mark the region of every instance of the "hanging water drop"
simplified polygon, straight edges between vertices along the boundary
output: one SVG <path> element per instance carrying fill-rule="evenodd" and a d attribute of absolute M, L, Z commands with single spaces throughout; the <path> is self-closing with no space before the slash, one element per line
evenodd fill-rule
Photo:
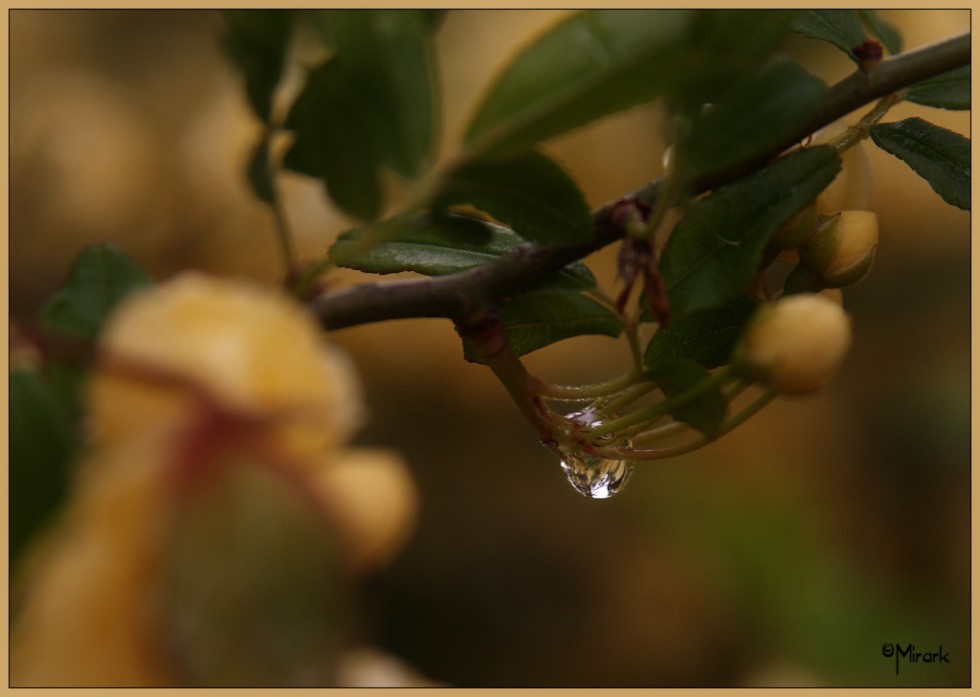
<path fill-rule="evenodd" d="M 581 453 L 565 453 L 561 462 L 561 466 L 570 484 L 580 493 L 588 498 L 599 499 L 610 498 L 623 488 L 631 475 L 633 468 L 632 463 L 626 460 L 610 460 Z"/>

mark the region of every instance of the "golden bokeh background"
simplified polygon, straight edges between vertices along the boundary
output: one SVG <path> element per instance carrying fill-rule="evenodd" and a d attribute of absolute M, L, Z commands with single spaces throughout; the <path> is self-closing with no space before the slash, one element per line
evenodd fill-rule
<path fill-rule="evenodd" d="M 363 584 L 363 638 L 399 656 L 431 678 L 459 686 L 526 686 L 969 685 L 970 676 L 970 215 L 946 205 L 907 166 L 870 147 L 874 182 L 871 205 L 882 225 L 876 265 L 870 277 L 844 294 L 855 328 L 855 345 L 837 379 L 817 397 L 778 401 L 727 438 L 688 456 L 641 466 L 624 492 L 608 502 L 579 498 L 488 370 L 464 362 L 458 339 L 446 321 L 412 320 L 342 330 L 331 337 L 349 350 L 362 375 L 372 419 L 359 440 L 403 451 L 421 491 L 422 512 L 411 542 L 395 563 Z M 220 51 L 221 17 L 213 11 L 12 10 L 10 20 L 10 308 L 13 319 L 29 320 L 60 283 L 83 245 L 115 241 L 158 280 L 187 268 L 276 282 L 280 272 L 272 214 L 249 191 L 243 172 L 260 127 L 247 107 L 239 76 Z M 439 74 L 444 93 L 443 156 L 450 154 L 487 84 L 518 47 L 565 13 L 557 11 L 474 11 L 451 12 L 438 37 Z M 575 176 L 593 207 L 634 189 L 661 172 L 659 111 L 652 107 L 631 110 L 548 143 L 546 148 Z M 301 257 L 316 258 L 349 223 L 312 180 L 285 173 L 281 189 Z M 616 374 L 629 355 L 624 343 L 584 337 L 530 355 L 531 371 L 564 382 L 587 382 Z M 969 11 L 882 10 L 913 48 L 969 29 Z M 852 64 L 831 48 L 798 38 L 787 48 L 828 83 L 847 75 Z M 903 664 L 900 676 L 882 653 L 883 642 L 949 652 L 949 664 Z M 901 105 L 887 119 L 917 115 L 969 135 L 969 114 Z M 609 249 L 587 260 L 603 284 L 614 283 L 613 253 Z M 361 280 L 355 273 L 341 273 L 337 285 Z"/>

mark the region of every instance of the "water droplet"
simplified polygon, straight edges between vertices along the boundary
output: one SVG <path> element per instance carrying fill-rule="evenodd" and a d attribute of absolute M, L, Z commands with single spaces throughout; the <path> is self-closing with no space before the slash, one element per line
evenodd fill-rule
<path fill-rule="evenodd" d="M 626 460 L 610 460 L 599 457 L 578 453 L 570 454 L 566 453 L 561 462 L 561 466 L 570 484 L 580 493 L 588 498 L 601 499 L 610 498 L 624 487 L 634 469 L 632 463 Z"/>

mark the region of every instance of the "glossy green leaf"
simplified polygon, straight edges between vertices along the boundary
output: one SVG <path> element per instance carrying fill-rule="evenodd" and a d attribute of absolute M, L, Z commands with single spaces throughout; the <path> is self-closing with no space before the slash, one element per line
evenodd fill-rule
<path fill-rule="evenodd" d="M 859 15 L 861 20 L 869 32 L 881 42 L 891 55 L 896 55 L 901 53 L 903 45 L 902 37 L 895 27 L 888 23 L 881 20 L 876 11 L 872 10 L 859 10 Z"/>
<path fill-rule="evenodd" d="M 101 330 L 105 321 L 118 303 L 132 292 L 152 284 L 150 278 L 119 248 L 110 244 L 103 244 L 85 248 L 71 269 L 67 282 L 48 302 L 42 310 L 42 321 L 46 329 L 52 333 L 90 341 L 95 339 Z"/>
<path fill-rule="evenodd" d="M 856 60 L 852 50 L 864 42 L 867 38 L 862 22 L 857 10 L 839 9 L 816 9 L 803 11 L 793 22 L 792 27 L 794 31 L 810 38 L 826 41 L 833 44 L 852 59 Z"/>
<path fill-rule="evenodd" d="M 671 79 L 664 67 L 685 37 L 695 13 L 687 10 L 592 10 L 577 13 L 560 23 L 520 53 L 500 76 L 480 107 L 465 136 L 465 143 L 477 152 L 492 149 L 522 149 L 611 113 L 642 103 L 661 95 Z"/>
<path fill-rule="evenodd" d="M 780 58 L 751 75 L 732 90 L 727 98 L 723 99 L 694 121 L 685 149 L 685 165 L 698 173 L 719 170 L 734 166 L 778 143 L 794 132 L 803 117 L 809 114 L 826 92 L 824 84 L 793 61 Z"/>
<path fill-rule="evenodd" d="M 619 320 L 610 310 L 593 300 L 574 291 L 553 288 L 545 290 L 537 290 L 506 300 L 501 307 L 501 317 L 510 346 L 518 356 L 526 354 L 559 341 L 583 335 L 602 335 L 614 337 L 621 333 L 622 326 Z M 480 362 L 469 342 L 464 341 L 464 354 L 466 359 L 472 362 Z"/>
<path fill-rule="evenodd" d="M 647 345 L 644 356 L 644 365 L 653 368 L 663 363 L 682 358 L 694 360 L 705 368 L 713 368 L 729 363 L 734 346 L 742 332 L 745 323 L 757 306 L 757 301 L 749 296 L 740 295 L 724 305 L 683 315 L 672 317 L 670 323 L 656 332 Z"/>
<path fill-rule="evenodd" d="M 296 137 L 284 161 L 288 168 L 324 180 L 330 197 L 345 211 L 362 220 L 374 220 L 384 205 L 379 170 L 385 164 L 404 177 L 417 177 L 424 171 L 432 156 L 437 130 L 436 92 L 430 34 L 435 24 L 429 14 L 421 10 L 325 10 L 316 15 L 336 53 L 328 62 L 312 71 L 286 122 Z"/>
<path fill-rule="evenodd" d="M 694 399 L 676 408 L 670 415 L 675 419 L 681 421 L 710 437 L 716 434 L 727 413 L 728 402 L 717 387 L 705 392 Z M 680 396 L 697 385 L 710 379 L 711 375 L 704 367 L 691 360 L 681 358 L 658 364 L 646 372 L 657 384 L 668 399 Z"/>
<path fill-rule="evenodd" d="M 659 269 L 667 289 L 672 312 L 679 315 L 721 305 L 736 297 L 757 271 L 767 242 L 778 227 L 812 200 L 836 177 L 841 165 L 837 152 L 830 146 L 817 146 L 788 155 L 755 174 L 716 191 L 694 204 L 674 230 L 662 254 Z"/>
<path fill-rule="evenodd" d="M 770 53 L 783 35 L 795 11 L 693 10 L 589 10 L 571 15 L 520 53 L 499 77 L 479 109 L 464 138 L 471 151 L 520 150 L 610 114 L 663 96 L 679 96 L 690 100 L 705 99 L 708 84 L 715 89 L 729 85 L 731 79 Z"/>
<path fill-rule="evenodd" d="M 971 73 L 970 66 L 965 66 L 928 80 L 916 84 L 907 89 L 905 100 L 927 106 L 953 110 L 966 110 L 971 108 Z"/>
<path fill-rule="evenodd" d="M 964 136 L 914 117 L 896 123 L 878 124 L 871 127 L 870 134 L 875 144 L 905 162 L 935 190 L 948 203 L 965 210 L 970 210 L 971 171 L 970 140 Z"/>
<path fill-rule="evenodd" d="M 575 181 L 553 160 L 537 152 L 528 153 L 506 158 L 484 158 L 467 162 L 464 166 L 448 173 L 435 197 L 434 207 L 441 210 L 459 204 L 468 204 L 508 226 L 527 240 L 552 245 L 583 243 L 595 236 L 591 212 Z"/>
<path fill-rule="evenodd" d="M 44 379 L 35 372 L 16 368 L 9 373 L 9 525 L 10 561 L 16 562 L 37 533 L 56 511 L 67 495 L 70 465 L 77 444 L 77 434 L 69 414 Z"/>
<path fill-rule="evenodd" d="M 282 73 L 285 56 L 292 31 L 293 14 L 291 10 L 252 10 L 237 9 L 221 11 L 227 26 L 227 31 L 223 38 L 223 45 L 228 54 L 244 74 L 246 95 L 255 113 L 265 122 L 270 122 L 273 95 Z"/>
<path fill-rule="evenodd" d="M 458 216 L 438 217 L 423 214 L 396 218 L 342 233 L 331 249 L 331 257 L 338 265 L 371 273 L 386 274 L 407 271 L 436 276 L 460 272 L 488 263 L 527 242 L 507 228 L 480 220 Z M 585 265 L 574 262 L 543 282 L 550 286 L 585 290 L 595 287 L 595 279 Z"/>

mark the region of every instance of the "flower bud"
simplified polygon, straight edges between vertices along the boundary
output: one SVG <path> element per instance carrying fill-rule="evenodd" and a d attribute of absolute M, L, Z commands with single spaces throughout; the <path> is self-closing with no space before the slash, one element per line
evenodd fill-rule
<path fill-rule="evenodd" d="M 878 224 L 876 214 L 870 211 L 846 210 L 823 224 L 800 250 L 801 263 L 818 275 L 826 287 L 841 287 L 855 283 L 866 275 L 872 265 L 878 241 Z"/>
<path fill-rule="evenodd" d="M 837 370 L 851 343 L 850 319 L 839 304 L 822 295 L 806 293 L 784 297 L 774 303 L 760 307 L 750 321 L 735 351 L 734 366 L 744 377 L 764 383 L 779 393 L 794 395 L 807 393 L 822 387 Z"/>

